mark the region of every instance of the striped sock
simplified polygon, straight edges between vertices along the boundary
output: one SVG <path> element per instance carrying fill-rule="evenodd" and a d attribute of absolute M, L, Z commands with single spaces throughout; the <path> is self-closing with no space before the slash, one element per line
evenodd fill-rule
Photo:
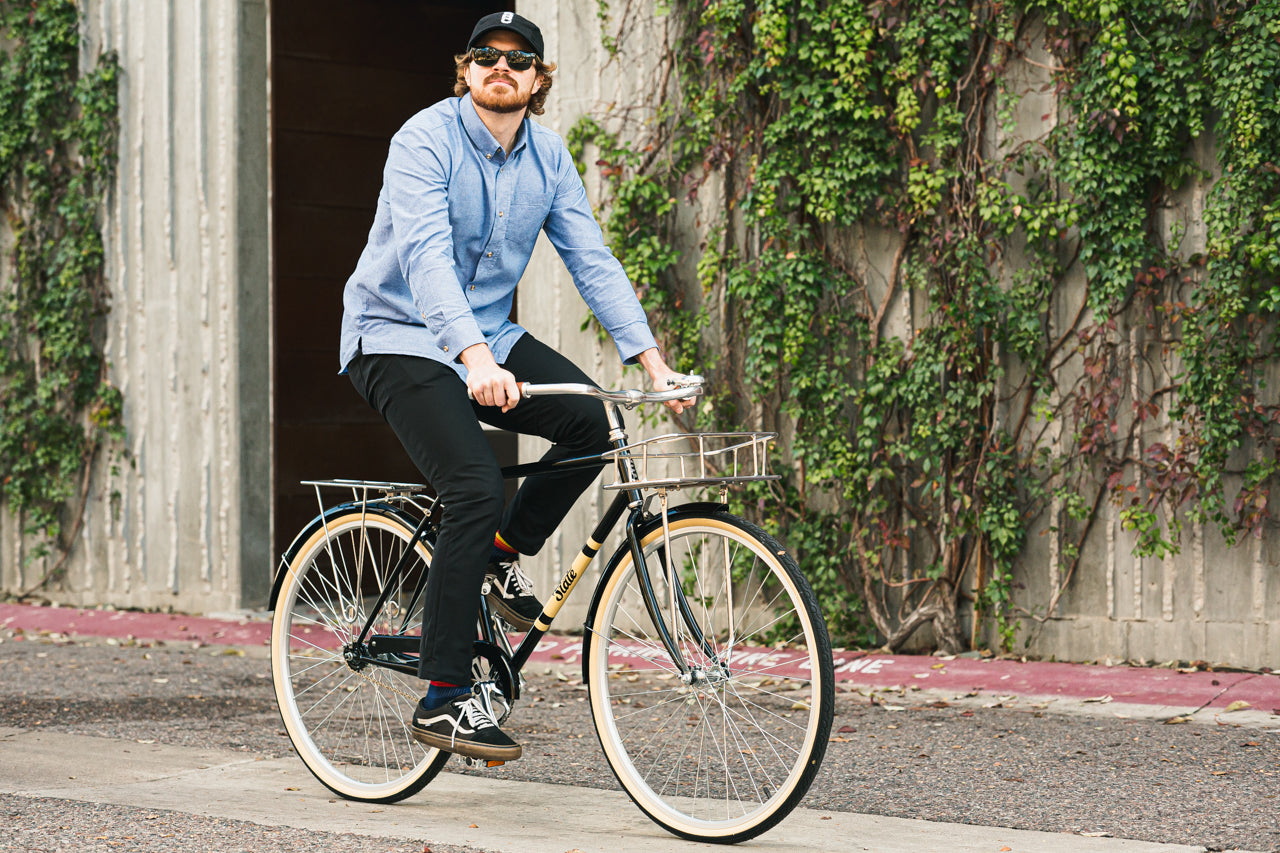
<path fill-rule="evenodd" d="M 489 562 L 506 562 L 518 556 L 518 551 L 507 543 L 499 533 L 495 533 L 493 547 L 489 558 Z"/>

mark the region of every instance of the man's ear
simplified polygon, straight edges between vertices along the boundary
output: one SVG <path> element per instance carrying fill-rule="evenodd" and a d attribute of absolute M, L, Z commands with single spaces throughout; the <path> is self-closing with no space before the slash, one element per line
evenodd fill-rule
<path fill-rule="evenodd" d="M 545 77 L 540 73 L 536 78 L 531 91 L 531 94 L 535 94 L 541 90 Z"/>

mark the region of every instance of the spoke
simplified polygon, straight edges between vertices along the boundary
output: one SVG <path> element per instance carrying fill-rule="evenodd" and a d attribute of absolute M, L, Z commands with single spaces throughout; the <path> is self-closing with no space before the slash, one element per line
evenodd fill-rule
<path fill-rule="evenodd" d="M 679 775 L 687 753 L 687 745 L 693 737 L 696 727 L 691 732 L 686 725 L 683 740 L 676 751 L 674 763 L 666 775 L 659 793 L 666 792 L 674 777 L 678 788 Z M 668 744 L 667 753 L 670 753 L 670 744 Z M 653 767 L 657 764 L 656 758 Z"/>
<path fill-rule="evenodd" d="M 324 701 L 332 696 L 352 678 L 359 677 L 349 672 L 347 676 L 321 696 L 305 711 L 301 712 L 301 716 L 306 717 Z M 323 728 L 338 710 L 346 704 L 353 694 L 348 692 L 346 695 L 337 697 L 337 702 L 333 709 L 323 718 L 312 727 L 316 729 Z"/>
<path fill-rule="evenodd" d="M 306 646 L 308 646 L 318 651 L 324 652 L 327 656 L 340 657 L 334 650 L 321 646 L 302 637 L 290 634 L 291 649 L 294 641 Z M 290 657 L 294 656 L 291 652 Z"/>
<path fill-rule="evenodd" d="M 731 715 L 753 723 L 763 736 L 780 745 L 790 752 L 798 755 L 801 749 L 789 741 L 776 735 L 755 721 L 755 717 L 751 714 L 749 706 L 753 704 L 745 701 L 741 702 L 744 707 L 740 710 L 724 705 L 726 716 Z M 807 732 L 807 726 L 801 726 L 791 722 L 790 720 L 759 706 L 753 706 L 760 711 L 777 721 L 789 725 L 799 733 Z"/>
<path fill-rule="evenodd" d="M 660 747 L 650 750 L 650 746 L 659 735 L 671 726 L 677 716 L 683 712 L 678 705 L 672 709 L 665 722 L 654 720 L 658 724 L 655 730 L 641 743 L 637 744 L 637 749 L 634 753 L 639 757 L 651 754 L 650 771 L 641 774 L 643 778 L 647 779 L 663 753 Z M 628 752 L 634 751 L 629 746 L 630 740 L 628 736 L 622 736 L 622 743 L 624 747 L 628 747 Z M 639 732 L 638 728 L 632 731 Z"/>
<path fill-rule="evenodd" d="M 666 650 L 661 644 L 646 640 L 635 634 L 623 631 L 615 626 L 614 631 L 615 635 L 620 634 L 624 638 L 637 644 L 646 650 L 652 651 L 654 655 L 646 655 L 642 652 L 629 649 L 624 645 L 618 642 L 617 636 L 605 638 L 612 647 L 615 643 L 624 652 L 648 661 L 664 672 L 678 675 L 679 672 L 671 662 Z M 668 665 L 664 666 L 662 661 L 657 658 L 666 655 Z"/>
<path fill-rule="evenodd" d="M 779 786 L 760 756 L 756 752 L 756 747 L 747 740 L 746 734 L 738 723 L 727 704 L 721 700 L 719 704 L 723 717 L 725 726 L 733 732 L 735 741 L 745 745 L 745 749 L 739 749 L 741 755 L 750 757 L 750 761 L 745 757 L 741 759 L 746 773 L 752 780 L 752 786 L 760 803 L 768 799 L 760 790 L 751 771 L 750 764 L 754 762 L 758 770 L 775 791 Z M 754 717 L 745 714 L 743 719 L 750 720 L 755 732 L 763 738 L 779 766 L 785 769 L 787 766 L 786 761 L 770 740 L 778 740 L 755 721 Z M 793 749 L 793 753 L 799 754 L 799 750 Z"/>
<path fill-rule="evenodd" d="M 640 714 L 647 714 L 652 715 L 653 712 L 673 702 L 683 702 L 686 694 L 677 694 L 654 704 L 643 708 L 634 708 L 626 714 L 620 715 L 615 711 L 613 715 L 616 722 L 620 723 Z M 634 695 L 640 695 L 649 696 L 654 694 L 631 694 Z M 618 695 L 610 693 L 611 697 Z"/>
<path fill-rule="evenodd" d="M 313 590 L 311 578 L 316 574 L 311 572 L 298 583 L 298 591 L 295 598 L 309 604 L 319 618 L 324 620 L 324 626 L 341 639 L 349 640 L 351 636 L 350 629 L 343 626 L 340 620 L 341 614 L 334 612 L 333 601 L 330 597 L 320 598 L 324 591 L 321 587 Z M 353 600 L 349 602 L 343 599 L 342 594 L 330 580 L 320 572 L 318 584 L 327 584 L 337 598 L 340 607 L 344 607 L 348 604 L 358 608 L 358 602 Z M 295 607 L 293 617 L 299 616 Z"/>
<path fill-rule="evenodd" d="M 777 614 L 774 619 L 748 633 L 740 638 L 740 645 L 745 645 L 752 638 L 765 632 L 772 626 L 793 615 L 799 618 L 798 610 L 793 608 L 785 613 Z M 804 637 L 803 620 L 798 632 L 780 643 L 789 647 L 797 644 L 798 640 Z"/>
<path fill-rule="evenodd" d="M 317 667 L 326 666 L 345 666 L 345 664 L 339 656 L 334 655 L 324 659 L 318 659 L 307 656 L 290 654 L 290 660 L 296 659 L 302 661 L 306 661 L 310 664 L 301 670 L 294 670 L 291 665 L 290 670 L 291 676 L 295 679 L 306 674 Z"/>
<path fill-rule="evenodd" d="M 713 728 L 707 726 L 712 742 L 716 749 L 716 753 L 725 772 L 725 800 L 727 816 L 732 793 L 740 803 L 743 799 L 738 792 L 738 786 L 730 773 L 731 761 L 723 745 L 729 742 L 729 733 L 722 731 L 720 738 L 716 737 Z M 733 740 L 738 747 L 739 756 L 746 754 L 750 747 L 735 726 L 731 727 L 720 703 L 707 703 L 720 708 L 722 725 L 728 728 L 732 728 Z M 759 796 L 759 791 L 752 778 L 752 786 L 756 791 L 757 801 L 763 802 L 764 798 Z M 707 725 L 706 714 L 707 705 L 702 705 L 700 700 L 700 705 L 704 709 L 703 724 Z M 739 758 L 744 764 L 744 768 L 750 778 L 750 769 L 745 763 L 745 759 Z M 747 810 L 743 807 L 742 811 L 745 815 Z"/>

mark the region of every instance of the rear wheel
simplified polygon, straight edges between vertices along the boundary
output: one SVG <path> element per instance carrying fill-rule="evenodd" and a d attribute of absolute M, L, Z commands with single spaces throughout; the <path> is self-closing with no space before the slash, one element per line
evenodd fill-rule
<path fill-rule="evenodd" d="M 332 515 L 303 543 L 288 566 L 276 603 L 271 640 L 272 671 L 277 702 L 288 735 L 306 766 L 326 787 L 345 798 L 389 804 L 417 793 L 436 776 L 450 754 L 422 746 L 413 737 L 408 723 L 423 685 L 414 675 L 346 658 L 401 555 L 410 550 L 409 564 L 375 618 L 372 634 L 421 636 L 421 603 L 413 595 L 431 565 L 431 549 L 427 543 L 414 541 L 411 523 L 391 508 L 354 505 L 349 511 Z"/>
<path fill-rule="evenodd" d="M 629 553 L 606 578 L 590 618 L 584 670 L 595 726 L 609 763 L 626 792 L 651 819 L 684 838 L 730 843 L 752 838 L 780 822 L 805 795 L 826 751 L 833 713 L 834 679 L 829 638 L 816 598 L 791 556 L 771 537 L 750 523 L 722 511 L 684 517 L 669 521 L 669 550 L 661 525 L 653 525 L 641 538 L 658 605 L 688 667 L 685 673 L 675 665 L 656 633 Z M 675 619 L 666 583 L 667 565 L 675 568 L 689 607 Z M 791 679 L 779 674 L 783 663 L 800 664 Z"/>

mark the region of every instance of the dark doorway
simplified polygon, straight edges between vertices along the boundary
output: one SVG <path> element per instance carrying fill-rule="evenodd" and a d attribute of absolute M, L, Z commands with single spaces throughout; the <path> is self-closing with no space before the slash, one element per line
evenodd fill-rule
<path fill-rule="evenodd" d="M 273 177 L 274 370 L 273 461 L 275 554 L 279 555 L 317 508 L 315 495 L 298 481 L 336 477 L 409 481 L 422 480 L 389 429 L 337 372 L 342 290 L 364 246 L 373 219 L 389 138 L 412 114 L 453 93 L 453 55 L 463 50 L 475 21 L 485 12 L 512 9 L 512 3 L 426 2 L 419 0 L 271 0 L 271 102 Z M 500 457 L 514 458 L 514 440 L 497 436 Z"/>

